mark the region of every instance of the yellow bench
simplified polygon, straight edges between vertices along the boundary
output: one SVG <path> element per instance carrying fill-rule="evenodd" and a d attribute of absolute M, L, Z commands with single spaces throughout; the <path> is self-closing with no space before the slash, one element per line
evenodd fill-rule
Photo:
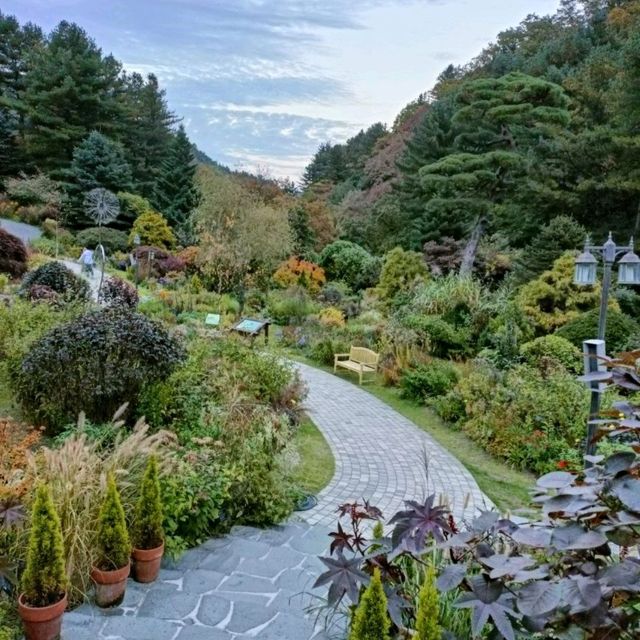
<path fill-rule="evenodd" d="M 349 353 L 334 354 L 334 374 L 338 367 L 344 368 L 358 373 L 359 377 L 359 384 L 362 385 L 363 379 L 363 374 L 368 373 L 376 373 L 378 366 L 379 356 L 380 355 L 366 348 L 352 346 Z"/>

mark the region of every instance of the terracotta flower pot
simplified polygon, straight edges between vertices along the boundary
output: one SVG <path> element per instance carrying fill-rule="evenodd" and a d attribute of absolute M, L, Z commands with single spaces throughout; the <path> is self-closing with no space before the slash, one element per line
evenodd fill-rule
<path fill-rule="evenodd" d="M 162 558 L 164 551 L 164 542 L 160 546 L 153 549 L 133 549 L 132 556 L 134 561 L 133 568 L 133 576 L 136 581 L 142 583 L 149 583 L 155 581 L 159 573 Z"/>
<path fill-rule="evenodd" d="M 126 587 L 126 582 L 130 572 L 130 562 L 124 567 L 116 570 L 108 571 L 103 571 L 94 567 L 91 572 L 91 577 L 95 584 L 95 600 L 97 605 L 104 608 L 116 606 L 120 604 L 123 600 Z"/>
<path fill-rule="evenodd" d="M 32 607 L 26 604 L 24 600 L 24 594 L 19 595 L 18 608 L 19 614 L 22 620 L 26 640 L 54 640 L 60 637 L 61 629 L 62 617 L 67 605 L 67 594 L 65 593 L 61 600 L 51 605 L 43 607 Z"/>

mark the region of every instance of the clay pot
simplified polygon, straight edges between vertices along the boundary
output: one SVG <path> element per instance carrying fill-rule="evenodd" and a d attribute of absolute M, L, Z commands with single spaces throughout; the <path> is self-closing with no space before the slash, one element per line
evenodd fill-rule
<path fill-rule="evenodd" d="M 103 571 L 94 567 L 91 572 L 91 577 L 95 584 L 95 601 L 98 606 L 105 608 L 116 606 L 120 604 L 123 600 L 126 587 L 126 582 L 130 572 L 130 562 L 124 567 L 116 570 L 108 571 Z"/>
<path fill-rule="evenodd" d="M 26 640 L 55 640 L 60 637 L 62 618 L 67 605 L 67 594 L 65 593 L 61 600 L 51 605 L 43 607 L 31 607 L 24 602 L 24 594 L 19 595 L 18 606 L 19 614 L 22 620 Z"/>
<path fill-rule="evenodd" d="M 164 542 L 160 546 L 153 549 L 133 549 L 132 556 L 134 561 L 133 568 L 133 576 L 136 581 L 142 583 L 149 583 L 155 581 L 158 576 L 164 551 Z"/>

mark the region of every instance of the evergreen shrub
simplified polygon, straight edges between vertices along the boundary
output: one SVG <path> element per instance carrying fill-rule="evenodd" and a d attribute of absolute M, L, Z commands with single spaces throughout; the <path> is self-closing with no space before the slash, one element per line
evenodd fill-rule
<path fill-rule="evenodd" d="M 129 535 L 127 529 L 125 515 L 121 500 L 113 474 L 109 474 L 107 481 L 107 489 L 101 507 L 98 519 L 97 540 L 98 550 L 95 567 L 103 571 L 110 571 L 120 569 L 126 566 L 130 562 L 131 547 Z"/>

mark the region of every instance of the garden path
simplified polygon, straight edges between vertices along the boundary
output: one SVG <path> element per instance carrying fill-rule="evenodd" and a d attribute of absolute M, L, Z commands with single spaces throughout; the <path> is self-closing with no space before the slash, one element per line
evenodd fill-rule
<path fill-rule="evenodd" d="M 362 388 L 342 378 L 304 364 L 296 364 L 309 389 L 305 405 L 307 413 L 328 441 L 335 459 L 335 474 L 328 486 L 319 493 L 317 506 L 303 515 L 309 523 L 330 526 L 336 521 L 336 506 L 347 501 L 365 498 L 380 509 L 387 519 L 403 506 L 405 500 L 415 499 L 420 500 L 433 492 L 446 501 L 457 519 L 474 515 L 477 509 L 486 509 L 494 506 L 481 491 L 469 471 L 450 453 L 412 422 Z"/>
<path fill-rule="evenodd" d="M 345 637 L 341 627 L 342 619 L 329 633 L 308 609 L 316 604 L 323 591 L 310 591 L 323 566 L 316 556 L 327 551 L 329 527 L 336 521 L 336 504 L 365 497 L 381 508 L 388 518 L 407 499 L 421 499 L 428 491 L 449 497 L 450 505 L 458 517 L 490 505 L 467 470 L 427 434 L 372 395 L 343 379 L 305 365 L 296 364 L 309 389 L 306 410 L 328 441 L 336 459 L 336 470 L 333 480 L 320 494 L 317 507 L 303 514 L 307 522 L 294 521 L 266 530 L 237 526 L 224 538 L 210 540 L 186 553 L 175 563 L 166 561 L 157 583 L 142 585 L 129 581 L 125 600 L 121 606 L 105 612 L 87 604 L 65 615 L 62 638 L 66 640 L 294 640 L 326 640 Z M 429 466 L 428 483 L 424 473 L 425 458 Z"/>

